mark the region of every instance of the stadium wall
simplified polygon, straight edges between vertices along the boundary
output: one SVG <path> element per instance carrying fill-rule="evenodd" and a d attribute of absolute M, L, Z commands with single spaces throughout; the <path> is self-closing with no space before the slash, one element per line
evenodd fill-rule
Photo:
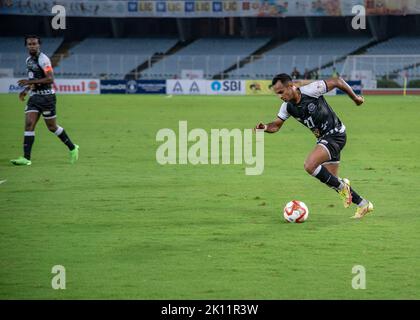
<path fill-rule="evenodd" d="M 100 94 L 100 79 L 55 79 L 54 86 L 55 91 L 60 94 Z M 18 78 L 0 78 L 0 93 L 18 93 L 22 91 L 24 87 L 21 87 L 17 84 Z"/>
<path fill-rule="evenodd" d="M 54 88 L 58 94 L 157 94 L 180 95 L 250 95 L 257 96 L 273 94 L 270 88 L 271 80 L 211 80 L 197 79 L 193 80 L 183 79 L 155 80 L 111 80 L 89 79 L 55 79 Z M 348 81 L 349 84 L 357 94 L 372 95 L 420 95 L 420 89 L 388 89 L 362 90 L 361 81 Z M 18 78 L 0 78 L 0 93 L 18 93 L 24 89 L 17 84 Z M 298 87 L 313 81 L 311 80 L 300 80 L 295 82 Z M 328 95 L 345 94 L 339 90 L 332 90 Z"/>

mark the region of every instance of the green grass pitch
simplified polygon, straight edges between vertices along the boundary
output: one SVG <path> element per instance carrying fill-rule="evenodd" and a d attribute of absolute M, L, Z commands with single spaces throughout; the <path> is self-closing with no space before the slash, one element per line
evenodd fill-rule
<path fill-rule="evenodd" d="M 359 222 L 350 219 L 356 209 L 344 209 L 337 194 L 303 171 L 303 162 L 316 141 L 310 132 L 293 119 L 288 120 L 279 133 L 265 136 L 265 170 L 261 176 L 245 176 L 244 165 L 159 165 L 155 159 L 157 131 L 162 128 L 178 129 L 178 120 L 188 120 L 188 128 L 251 128 L 259 121 L 271 121 L 276 115 L 280 102 L 276 97 L 176 97 L 130 95 L 58 96 L 58 120 L 81 150 L 79 163 L 70 166 L 67 149 L 40 121 L 37 128 L 31 167 L 13 167 L 8 160 L 21 155 L 24 104 L 19 102 L 16 95 L 0 95 L 0 181 L 7 180 L 0 185 L 0 299 L 7 299 L 277 299 L 420 299 L 420 195 L 420 97 L 367 96 L 364 106 L 356 107 L 346 96 L 326 97 L 347 128 L 348 140 L 342 155 L 340 176 L 350 178 L 355 189 L 375 204 L 375 212 Z M 309 220 L 303 224 L 283 223 L 282 208 L 291 199 L 303 200 L 310 209 Z M 63 265 L 66 270 L 66 290 L 52 290 L 53 265 Z M 366 289 L 352 289 L 352 267 L 360 264 L 366 268 Z"/>

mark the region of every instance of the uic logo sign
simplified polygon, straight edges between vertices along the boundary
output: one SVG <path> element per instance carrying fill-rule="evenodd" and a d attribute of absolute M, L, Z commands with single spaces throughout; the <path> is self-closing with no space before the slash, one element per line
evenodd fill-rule
<path fill-rule="evenodd" d="M 252 129 L 224 129 L 210 129 L 210 137 L 206 130 L 199 128 L 195 128 L 188 132 L 187 121 L 179 121 L 178 142 L 177 135 L 172 129 L 167 128 L 161 129 L 156 133 L 156 142 L 164 142 L 157 148 L 156 155 L 156 160 L 160 165 L 173 164 L 191 164 L 195 165 L 200 164 L 232 164 L 231 157 L 231 139 L 233 139 L 233 164 L 245 164 L 249 166 L 245 168 L 245 175 L 259 175 L 263 173 L 264 167 L 264 134 L 263 130 L 258 130 L 254 133 Z M 255 135 L 255 157 L 253 154 L 253 138 Z M 221 152 L 221 163 L 220 160 L 220 150 Z M 210 162 L 209 159 L 209 151 L 210 153 Z M 187 145 L 190 141 L 190 146 Z"/>

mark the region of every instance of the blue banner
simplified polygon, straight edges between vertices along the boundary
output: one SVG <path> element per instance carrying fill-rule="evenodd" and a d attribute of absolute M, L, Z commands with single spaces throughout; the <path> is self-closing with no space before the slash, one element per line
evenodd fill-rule
<path fill-rule="evenodd" d="M 166 80 L 104 80 L 100 80 L 100 93 L 103 94 L 159 94 L 166 94 Z"/>
<path fill-rule="evenodd" d="M 346 81 L 348 85 L 352 88 L 355 93 L 359 95 L 362 94 L 362 87 L 361 80 L 357 80 L 355 81 Z M 338 89 L 337 90 L 337 94 L 346 94 L 346 93 Z"/>
<path fill-rule="evenodd" d="M 146 94 L 166 94 L 166 80 L 139 80 L 138 82 L 138 86 L 137 93 Z"/>
<path fill-rule="evenodd" d="M 161 2 L 157 2 L 156 5 L 156 12 L 166 12 L 166 2 L 160 1 Z"/>
<path fill-rule="evenodd" d="M 126 93 L 126 85 L 127 81 L 125 80 L 101 80 L 100 83 L 100 93 L 102 94 L 106 94 L 110 93 L 115 94 L 121 93 L 120 94 Z"/>

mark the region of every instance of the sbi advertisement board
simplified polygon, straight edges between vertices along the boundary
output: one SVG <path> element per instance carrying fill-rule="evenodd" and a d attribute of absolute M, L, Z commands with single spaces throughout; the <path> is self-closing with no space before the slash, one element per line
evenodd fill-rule
<path fill-rule="evenodd" d="M 245 81 L 241 80 L 217 80 L 211 81 L 211 80 L 207 82 L 207 94 L 212 95 L 244 95 L 246 91 Z"/>
<path fill-rule="evenodd" d="M 167 94 L 176 95 L 244 95 L 246 90 L 245 89 L 245 81 L 241 80 L 196 80 L 182 79 L 178 80 L 167 80 Z"/>

